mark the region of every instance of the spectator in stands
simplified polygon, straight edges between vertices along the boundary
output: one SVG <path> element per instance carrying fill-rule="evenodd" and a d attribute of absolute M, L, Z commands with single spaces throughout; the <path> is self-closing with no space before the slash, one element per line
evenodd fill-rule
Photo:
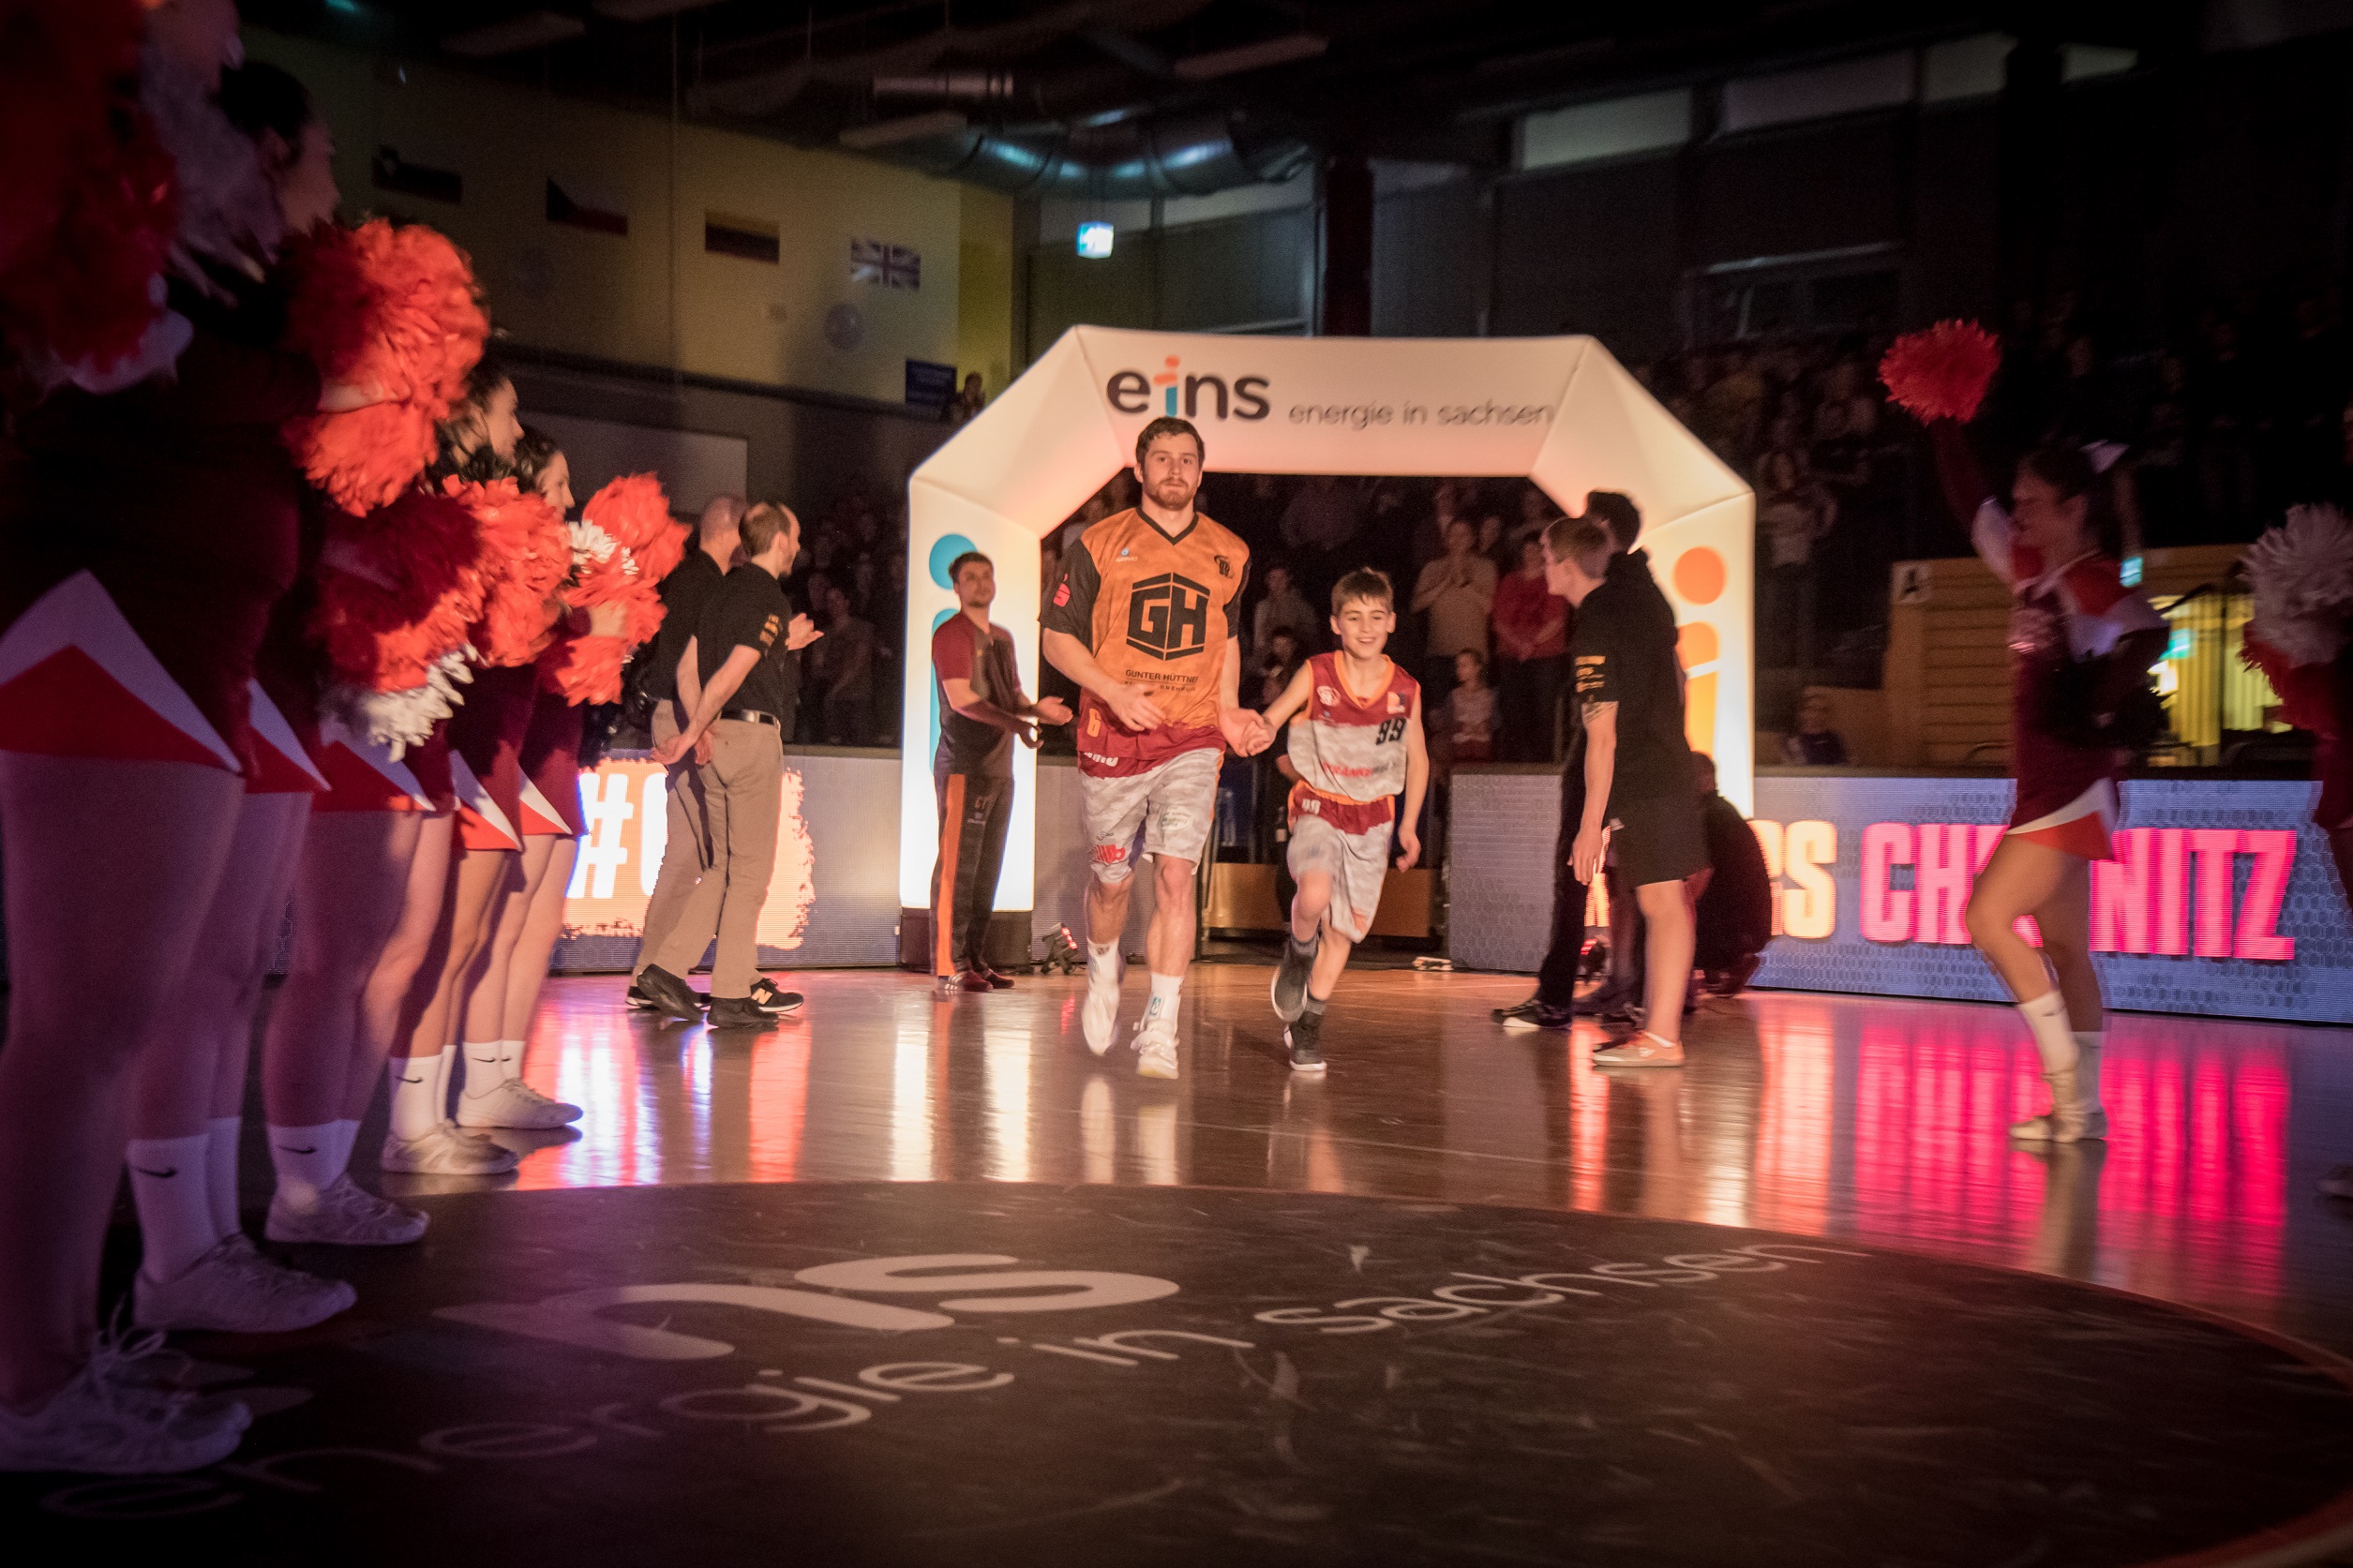
<path fill-rule="evenodd" d="M 1500 515 L 1491 513 L 1481 515 L 1477 528 L 1476 547 L 1478 554 L 1495 565 L 1500 575 L 1514 570 L 1518 552 L 1506 549 L 1504 521 Z"/>
<path fill-rule="evenodd" d="M 951 421 L 960 425 L 975 417 L 986 405 L 987 400 L 982 375 L 979 371 L 968 372 L 964 380 L 961 391 L 949 404 L 948 411 Z"/>
<path fill-rule="evenodd" d="M 1519 516 L 1506 536 L 1515 560 L 1520 560 L 1519 551 L 1527 541 L 1540 540 L 1542 532 L 1560 513 L 1549 495 L 1533 481 L 1524 484 L 1519 497 Z"/>
<path fill-rule="evenodd" d="M 1847 766 L 1850 754 L 1843 735 L 1832 727 L 1829 699 L 1818 692 L 1806 694 L 1799 706 L 1797 730 L 1784 739 L 1782 745 L 1783 759 L 1788 765 L 1823 767 Z"/>
<path fill-rule="evenodd" d="M 1292 498 L 1282 515 L 1281 533 L 1282 542 L 1301 563 L 1313 562 L 1315 571 L 1323 571 L 1356 537 L 1363 520 L 1362 501 L 1356 489 L 1335 475 L 1315 475 Z"/>
<path fill-rule="evenodd" d="M 1716 768 L 1709 754 L 1693 754 L 1701 802 L 1701 818 L 1711 867 L 1695 877 L 1697 931 L 1694 963 L 1709 993 L 1729 997 L 1743 990 L 1759 966 L 1762 950 L 1773 936 L 1773 883 L 1760 844 L 1739 810 L 1717 792 Z"/>
<path fill-rule="evenodd" d="M 1770 442 L 1756 465 L 1757 521 L 1761 537 L 1758 557 L 1763 567 L 1758 608 L 1761 651 L 1774 667 L 1805 667 L 1810 665 L 1816 601 L 1815 545 L 1829 530 L 1836 515 L 1836 501 L 1814 475 L 1810 450 L 1801 436 L 1797 416 L 1787 412 L 1776 421 Z"/>
<path fill-rule="evenodd" d="M 1498 583 L 1491 615 L 1496 656 L 1501 756 L 1507 761 L 1555 761 L 1559 697 L 1565 679 L 1567 613 L 1566 603 L 1546 587 L 1541 530 L 1521 536 L 1517 570 Z"/>
<path fill-rule="evenodd" d="M 1281 628 L 1291 632 L 1295 650 L 1315 647 L 1316 616 L 1311 604 L 1296 590 L 1288 565 L 1271 564 L 1265 569 L 1266 593 L 1253 609 L 1250 648 L 1254 650 L 1268 649 L 1270 636 Z"/>
<path fill-rule="evenodd" d="M 1448 761 L 1456 763 L 1486 761 L 1492 758 L 1497 712 L 1496 693 L 1486 681 L 1486 657 L 1477 651 L 1466 650 L 1454 656 L 1454 685 L 1445 703 Z"/>
<path fill-rule="evenodd" d="M 1475 526 L 1465 517 L 1454 516 L 1446 525 L 1446 554 L 1422 568 L 1412 600 L 1412 610 L 1427 615 L 1424 686 L 1438 697 L 1450 691 L 1455 678 L 1455 655 L 1467 651 L 1478 654 L 1483 665 L 1489 650 L 1489 620 L 1498 582 L 1494 563 L 1476 554 Z"/>
<path fill-rule="evenodd" d="M 859 745 L 869 743 L 868 714 L 872 705 L 872 683 L 876 665 L 877 641 L 875 627 L 855 616 L 847 594 L 837 585 L 812 581 L 812 594 L 823 619 L 824 633 L 808 660 L 817 711 L 814 716 L 817 739 L 826 744 Z"/>

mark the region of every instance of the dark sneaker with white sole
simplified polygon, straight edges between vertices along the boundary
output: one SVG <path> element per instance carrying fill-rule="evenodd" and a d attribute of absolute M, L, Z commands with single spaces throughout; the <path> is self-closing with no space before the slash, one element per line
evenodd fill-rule
<path fill-rule="evenodd" d="M 1307 1002 L 1307 989 L 1313 965 L 1320 948 L 1320 935 L 1301 945 L 1285 931 L 1284 949 L 1271 984 L 1271 1001 L 1278 1017 L 1288 1023 L 1301 1017 Z"/>
<path fill-rule="evenodd" d="M 626 1006 L 632 1010 L 661 1010 L 660 1004 L 648 994 L 637 981 L 633 980 L 626 992 Z"/>
<path fill-rule="evenodd" d="M 1326 1064 L 1320 1050 L 1320 1031 L 1323 1019 L 1322 1012 L 1303 1012 L 1287 1025 L 1284 1036 L 1291 1068 L 1295 1072 L 1319 1074 L 1326 1070 Z"/>
<path fill-rule="evenodd" d="M 768 977 L 762 976 L 754 982 L 749 993 L 751 1001 L 765 1013 L 774 1015 L 796 1011 L 803 1006 L 805 999 L 802 993 L 782 990 Z"/>
<path fill-rule="evenodd" d="M 639 976 L 638 987 L 652 1002 L 656 1009 L 674 1017 L 690 1021 L 701 1018 L 706 998 L 682 978 L 657 965 L 649 965 Z"/>
<path fill-rule="evenodd" d="M 775 1022 L 774 1016 L 761 1008 L 749 996 L 727 998 L 714 998 L 710 1004 L 706 1017 L 709 1027 L 715 1029 L 741 1028 L 762 1029 L 772 1027 Z"/>

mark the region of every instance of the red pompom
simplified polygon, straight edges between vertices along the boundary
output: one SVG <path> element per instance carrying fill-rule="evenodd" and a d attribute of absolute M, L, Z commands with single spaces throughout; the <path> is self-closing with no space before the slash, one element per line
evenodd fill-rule
<path fill-rule="evenodd" d="M 177 227 L 172 159 L 158 142 L 136 97 L 141 12 L 133 0 L 0 0 L 0 336 L 26 358 L 109 371 L 138 350 L 160 308 L 154 289 Z"/>
<path fill-rule="evenodd" d="M 411 485 L 436 456 L 436 428 L 464 394 L 466 377 L 479 359 L 488 328 L 467 257 L 450 240 L 433 230 L 374 219 L 352 231 L 334 227 L 293 246 L 288 258 L 292 283 L 286 345 L 308 354 L 328 382 L 379 388 L 386 400 L 351 413 L 305 417 L 289 423 L 284 437 L 310 481 L 349 512 L 384 504 Z"/>
<path fill-rule="evenodd" d="M 338 514 L 330 518 L 319 578 L 319 602 L 310 620 L 310 634 L 322 648 L 336 681 L 381 692 L 407 690 L 426 682 L 428 666 L 465 643 L 469 628 L 481 613 L 486 582 L 481 567 L 481 530 L 473 513 L 455 497 L 413 490 L 365 515 Z"/>
<path fill-rule="evenodd" d="M 621 699 L 623 669 L 632 643 L 627 637 L 567 635 L 549 647 L 538 662 L 539 681 L 544 689 L 559 694 L 574 705 L 615 702 Z"/>
<path fill-rule="evenodd" d="M 143 16 L 137 0 L 0 0 L 0 273 L 12 269 L 30 248 L 43 244 L 59 220 L 76 185 L 90 167 L 90 155 L 110 140 L 109 115 L 133 97 Z"/>
<path fill-rule="evenodd" d="M 473 515 L 482 533 L 482 564 L 487 590 L 472 638 L 484 665 L 496 668 L 532 663 L 546 645 L 557 610 L 554 599 L 571 565 L 571 537 L 560 514 L 535 492 L 522 492 L 510 478 L 476 485 L 453 479 L 445 481 L 445 491 L 462 501 Z"/>
<path fill-rule="evenodd" d="M 2001 361 L 1998 339 L 1974 322 L 1945 321 L 1922 331 L 1902 336 L 1893 343 L 1880 364 L 1880 374 L 1893 399 L 1925 423 L 1946 417 L 1966 423 L 1975 416 Z"/>

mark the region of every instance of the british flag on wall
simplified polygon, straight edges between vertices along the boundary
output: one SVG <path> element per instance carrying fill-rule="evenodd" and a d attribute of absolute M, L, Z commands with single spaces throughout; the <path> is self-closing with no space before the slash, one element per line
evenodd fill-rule
<path fill-rule="evenodd" d="M 921 281 L 921 254 L 913 248 L 867 239 L 853 239 L 850 243 L 850 280 L 855 282 L 912 291 L 919 290 Z"/>

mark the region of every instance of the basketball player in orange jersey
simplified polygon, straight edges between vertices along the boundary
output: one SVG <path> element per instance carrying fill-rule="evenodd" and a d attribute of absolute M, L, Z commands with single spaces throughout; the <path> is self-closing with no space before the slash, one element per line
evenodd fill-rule
<path fill-rule="evenodd" d="M 1270 727 L 1291 722 L 1290 757 L 1300 776 L 1289 798 L 1289 867 L 1296 886 L 1285 950 L 1271 987 L 1274 1010 L 1286 1023 L 1285 1042 L 1293 1070 L 1314 1074 L 1325 1070 L 1319 1038 L 1325 1008 L 1353 947 L 1368 934 L 1385 882 L 1394 829 L 1398 869 L 1410 871 L 1420 854 L 1416 829 L 1429 775 L 1420 685 L 1383 651 L 1396 625 L 1393 587 L 1384 573 L 1361 567 L 1341 578 L 1333 590 L 1331 625 L 1341 649 L 1308 660 L 1265 716 Z"/>
<path fill-rule="evenodd" d="M 1135 452 L 1140 504 L 1088 527 L 1069 551 L 1042 619 L 1042 653 L 1083 690 L 1076 745 L 1092 874 L 1087 893 L 1087 993 L 1081 1018 L 1087 1046 L 1099 1056 L 1110 1049 L 1118 1003 L 1120 953 L 1137 844 L 1153 859 L 1156 900 L 1147 937 L 1151 995 L 1134 1032 L 1140 1075 L 1176 1079 L 1176 1012 L 1195 934 L 1194 874 L 1210 832 L 1221 758 L 1227 744 L 1245 756 L 1266 749 L 1273 734 L 1259 714 L 1240 705 L 1237 620 L 1250 556 L 1241 540 L 1196 510 L 1206 449 L 1191 423 L 1172 417 L 1152 420 L 1139 434 Z"/>

